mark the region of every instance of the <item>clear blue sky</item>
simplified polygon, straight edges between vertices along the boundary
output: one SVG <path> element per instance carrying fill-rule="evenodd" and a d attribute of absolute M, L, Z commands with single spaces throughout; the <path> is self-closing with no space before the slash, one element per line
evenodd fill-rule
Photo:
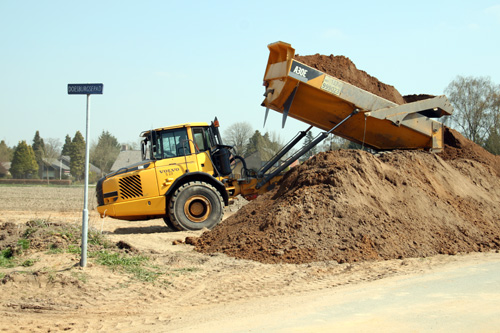
<path fill-rule="evenodd" d="M 210 121 L 217 115 L 223 129 L 236 121 L 247 121 L 256 129 L 276 132 L 287 142 L 297 131 L 307 128 L 305 124 L 289 119 L 285 130 L 281 130 L 281 115 L 275 112 L 270 115 L 266 128 L 262 128 L 264 110 L 261 106 L 263 92 L 262 81 L 268 55 L 267 44 L 280 40 L 292 44 L 298 54 L 346 55 L 361 69 L 385 83 L 395 86 L 403 94 L 423 93 L 439 95 L 457 75 L 490 76 L 494 83 L 500 84 L 500 1 L 311 1 L 14 1 L 0 0 L 0 139 L 12 146 L 25 139 L 30 144 L 37 129 L 43 138 L 57 138 L 63 141 L 67 133 L 72 137 L 78 129 L 85 137 L 85 95 L 67 95 L 67 83 L 104 83 L 104 94 L 91 96 L 90 139 L 94 141 L 103 130 L 107 130 L 122 142 L 136 141 L 140 132 L 151 128 L 196 121 Z"/>

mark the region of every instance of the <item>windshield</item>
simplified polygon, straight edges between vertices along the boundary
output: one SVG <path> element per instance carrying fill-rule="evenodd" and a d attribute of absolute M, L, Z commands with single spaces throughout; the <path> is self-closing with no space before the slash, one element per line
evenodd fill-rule
<path fill-rule="evenodd" d="M 152 135 L 153 157 L 155 159 L 160 159 L 176 157 L 188 155 L 190 154 L 189 142 L 187 136 L 187 132 L 185 128 L 180 128 L 182 129 L 177 129 L 158 132 Z M 150 146 L 148 143 L 148 147 Z"/>
<path fill-rule="evenodd" d="M 176 157 L 188 155 L 192 154 L 190 147 L 186 128 L 179 128 L 175 129 L 149 132 L 145 134 L 141 146 L 143 160 L 149 159 L 156 160 Z M 210 127 L 192 127 L 193 144 L 194 144 L 196 153 L 200 152 L 209 151 L 218 143 L 218 141 Z"/>

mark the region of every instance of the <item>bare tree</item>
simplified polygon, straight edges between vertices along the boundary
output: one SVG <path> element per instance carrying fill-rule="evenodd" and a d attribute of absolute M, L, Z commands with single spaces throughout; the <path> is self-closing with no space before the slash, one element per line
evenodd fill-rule
<path fill-rule="evenodd" d="M 101 170 L 101 176 L 109 172 L 119 153 L 121 147 L 116 138 L 111 134 L 107 131 L 103 131 L 99 137 L 97 143 L 93 142 L 90 149 L 90 162 Z"/>
<path fill-rule="evenodd" d="M 44 143 L 45 145 L 45 157 L 50 160 L 56 160 L 61 154 L 62 144 L 60 140 L 61 139 L 53 138 L 47 138 Z"/>
<path fill-rule="evenodd" d="M 332 134 L 330 134 L 324 141 L 324 143 L 317 149 L 320 151 L 326 151 L 344 149 L 348 149 L 350 141 L 339 136 Z"/>
<path fill-rule="evenodd" d="M 465 136 L 478 144 L 484 144 L 491 130 L 491 125 L 494 120 L 495 92 L 496 88 L 488 77 L 467 77 L 457 76 L 448 86 L 445 91 L 450 101 L 453 105 L 455 109 L 454 113 L 452 117 L 452 122 L 456 123 Z"/>
<path fill-rule="evenodd" d="M 126 145 L 129 150 L 140 150 L 140 140 L 132 140 L 125 143 L 122 143 L 122 145 Z"/>
<path fill-rule="evenodd" d="M 492 113 L 492 121 L 490 125 L 489 134 L 483 147 L 490 152 L 496 155 L 500 155 L 500 85 L 496 90 L 493 104 Z"/>
<path fill-rule="evenodd" d="M 228 127 L 228 128 L 224 130 L 224 137 L 225 143 L 230 144 L 228 145 L 233 145 L 235 149 L 237 154 L 242 155 L 244 152 L 244 148 L 248 142 L 250 137 L 252 136 L 253 132 L 252 126 L 247 122 L 236 122 Z"/>

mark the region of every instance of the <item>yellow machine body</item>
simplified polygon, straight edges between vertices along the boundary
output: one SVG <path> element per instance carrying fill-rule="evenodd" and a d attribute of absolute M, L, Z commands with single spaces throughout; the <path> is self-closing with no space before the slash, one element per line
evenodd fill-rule
<path fill-rule="evenodd" d="M 223 197 L 226 206 L 239 194 L 250 199 L 268 191 L 271 184 L 275 184 L 282 176 L 273 177 L 266 185 L 256 188 L 259 178 L 248 178 L 236 179 L 233 174 L 219 175 L 214 167 L 213 160 L 209 152 L 211 147 L 205 146 L 200 137 L 196 135 L 192 129 L 207 130 L 210 126 L 206 123 L 189 123 L 173 126 L 160 128 L 142 133 L 142 137 L 147 137 L 153 132 L 158 133 L 176 130 L 186 130 L 187 136 L 186 154 L 177 157 L 158 156 L 154 159 L 149 159 L 121 169 L 108 175 L 98 182 L 98 211 L 102 217 L 106 216 L 126 220 L 141 220 L 164 217 L 168 214 L 167 209 L 169 198 L 175 189 L 188 182 L 199 181 L 211 184 Z"/>

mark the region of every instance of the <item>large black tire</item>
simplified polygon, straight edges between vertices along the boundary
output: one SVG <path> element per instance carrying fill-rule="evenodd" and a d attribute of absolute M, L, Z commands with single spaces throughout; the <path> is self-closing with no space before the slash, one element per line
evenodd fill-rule
<path fill-rule="evenodd" d="M 168 216 L 170 221 L 177 230 L 199 230 L 203 228 L 211 229 L 222 220 L 224 211 L 223 199 L 221 195 L 212 185 L 199 181 L 193 181 L 180 186 L 174 193 L 171 198 L 168 207 Z"/>
<path fill-rule="evenodd" d="M 177 231 L 178 230 L 175 225 L 171 222 L 170 217 L 167 215 L 163 217 L 164 222 L 167 226 L 169 228 L 174 231 Z"/>

